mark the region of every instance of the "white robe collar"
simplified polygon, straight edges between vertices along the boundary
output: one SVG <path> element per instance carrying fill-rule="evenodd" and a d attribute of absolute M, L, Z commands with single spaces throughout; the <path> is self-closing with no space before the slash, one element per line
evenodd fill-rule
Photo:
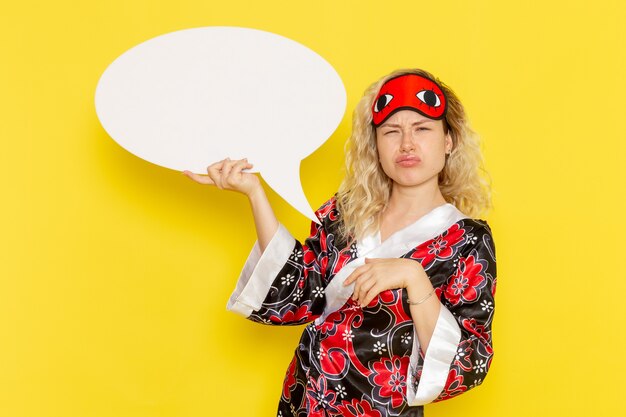
<path fill-rule="evenodd" d="M 380 242 L 380 231 L 363 239 L 357 243 L 357 257 L 341 269 L 333 278 L 325 290 L 326 304 L 323 314 L 314 321 L 319 325 L 332 313 L 338 310 L 343 306 L 353 293 L 354 284 L 344 287 L 343 283 L 354 270 L 365 263 L 365 258 L 397 258 L 405 254 L 422 243 L 433 238 L 447 230 L 455 223 L 467 216 L 449 202 L 435 208 L 410 225 L 396 232 L 383 242 Z"/>

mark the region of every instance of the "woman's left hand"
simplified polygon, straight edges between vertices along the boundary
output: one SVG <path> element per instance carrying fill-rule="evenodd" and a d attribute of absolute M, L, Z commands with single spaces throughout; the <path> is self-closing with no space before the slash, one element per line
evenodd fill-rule
<path fill-rule="evenodd" d="M 345 286 L 355 283 L 352 299 L 358 302 L 362 308 L 367 305 L 379 294 L 383 291 L 390 289 L 413 287 L 420 284 L 432 287 L 429 280 L 419 262 L 412 260 L 401 258 L 365 258 L 365 264 L 355 269 L 347 278 L 344 283 Z"/>

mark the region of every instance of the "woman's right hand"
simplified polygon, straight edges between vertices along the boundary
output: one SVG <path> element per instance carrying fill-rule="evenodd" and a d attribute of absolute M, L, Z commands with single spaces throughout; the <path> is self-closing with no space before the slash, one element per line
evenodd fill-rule
<path fill-rule="evenodd" d="M 207 168 L 208 176 L 196 174 L 186 170 L 182 172 L 197 183 L 214 185 L 221 189 L 237 191 L 247 195 L 251 206 L 258 238 L 259 245 L 262 252 L 264 251 L 279 227 L 279 223 L 276 217 L 264 191 L 259 178 L 254 174 L 241 171 L 254 167 L 246 159 L 238 160 L 231 160 L 228 158 L 211 165 Z"/>
<path fill-rule="evenodd" d="M 230 157 L 206 167 L 208 175 L 201 175 L 186 170 L 182 172 L 188 177 L 197 182 L 202 184 L 215 185 L 220 189 L 233 190 L 244 194 L 249 197 L 258 189 L 262 187 L 259 179 L 255 174 L 243 172 L 241 170 L 253 168 L 253 165 L 249 163 L 247 159 L 235 160 L 230 160 Z"/>

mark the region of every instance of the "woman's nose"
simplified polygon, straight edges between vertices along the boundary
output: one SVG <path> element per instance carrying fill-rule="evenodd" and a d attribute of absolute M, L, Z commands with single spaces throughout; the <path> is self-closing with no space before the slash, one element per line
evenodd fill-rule
<path fill-rule="evenodd" d="M 403 151 L 410 151 L 415 149 L 415 146 L 411 134 L 407 132 L 403 132 L 402 136 L 401 149 Z"/>

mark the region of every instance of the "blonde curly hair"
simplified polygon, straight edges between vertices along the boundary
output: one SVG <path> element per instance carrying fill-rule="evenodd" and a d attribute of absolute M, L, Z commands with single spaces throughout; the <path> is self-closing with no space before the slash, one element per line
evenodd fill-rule
<path fill-rule="evenodd" d="M 359 239 L 379 229 L 380 214 L 387 205 L 391 193 L 392 181 L 384 172 L 379 162 L 376 140 L 376 132 L 372 122 L 372 105 L 382 85 L 389 79 L 405 74 L 416 74 L 427 77 L 437 82 L 443 91 L 448 101 L 446 115 L 443 121 L 444 133 L 450 132 L 453 144 L 451 153 L 447 158 L 443 169 L 439 174 L 439 187 L 444 199 L 469 216 L 476 217 L 485 213 L 492 208 L 490 178 L 483 165 L 483 160 L 478 137 L 470 127 L 462 104 L 454 92 L 445 84 L 428 72 L 420 69 L 401 69 L 388 74 L 368 87 L 354 110 L 352 134 L 346 143 L 345 175 L 337 193 L 337 208 L 342 217 L 340 232 L 343 236 L 351 239 Z"/>

